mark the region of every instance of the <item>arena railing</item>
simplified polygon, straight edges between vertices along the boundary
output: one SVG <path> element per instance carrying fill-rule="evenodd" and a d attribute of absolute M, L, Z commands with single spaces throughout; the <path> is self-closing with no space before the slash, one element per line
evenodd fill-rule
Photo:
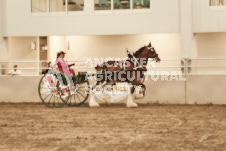
<path fill-rule="evenodd" d="M 34 76 L 41 75 L 42 70 L 44 70 L 48 69 L 48 66 L 47 65 L 49 61 L 48 60 L 38 61 L 31 60 L 23 61 L 11 60 L 9 61 L 0 61 L 0 76 L 4 76 L 8 74 L 9 70 L 13 70 L 13 67 L 14 65 L 18 65 L 18 70 L 21 70 L 23 76 Z M 183 61 L 185 60 L 177 59 L 169 59 L 165 60 L 161 60 L 161 63 L 154 63 L 150 61 L 150 63 L 151 65 L 147 67 L 149 71 L 181 71 L 184 73 L 185 73 L 185 69 L 184 65 L 187 64 Z M 84 72 L 88 71 L 95 72 L 95 70 L 93 66 L 86 66 L 85 64 L 85 60 L 78 60 L 74 61 L 68 61 L 69 64 L 74 63 L 76 65 L 71 67 L 77 72 L 80 71 Z"/>
<path fill-rule="evenodd" d="M 186 75 L 201 75 L 205 74 L 212 75 L 226 74 L 226 58 L 194 58 L 190 59 L 186 59 L 185 61 L 186 65 Z"/>
<path fill-rule="evenodd" d="M 226 58 L 194 58 L 190 59 L 164 59 L 159 63 L 154 63 L 150 61 L 151 66 L 147 66 L 148 71 L 153 71 L 152 74 L 157 72 L 160 71 L 165 71 L 170 73 L 174 71 L 178 72 L 182 72 L 183 75 L 189 75 L 208 74 L 212 75 L 217 74 L 226 74 Z M 22 71 L 22 75 L 25 76 L 36 76 L 41 75 L 42 70 L 48 69 L 47 63 L 49 62 L 48 60 L 38 61 L 30 60 L 28 61 L 0 61 L 0 76 L 2 76 L 7 75 L 9 70 L 13 70 L 13 65 L 18 65 L 18 69 Z M 83 60 L 77 60 L 75 61 L 68 61 L 69 64 L 74 63 L 75 63 L 75 66 L 71 67 L 76 71 L 74 72 L 78 72 L 80 71 L 84 72 L 88 71 L 95 72 L 95 69 L 91 66 L 85 66 L 85 61 Z"/>

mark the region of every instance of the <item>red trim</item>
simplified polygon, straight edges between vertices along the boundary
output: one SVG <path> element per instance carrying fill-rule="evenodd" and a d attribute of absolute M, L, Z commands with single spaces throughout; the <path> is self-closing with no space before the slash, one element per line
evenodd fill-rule
<path fill-rule="evenodd" d="M 142 55 L 147 55 L 149 53 L 142 52 Z"/>
<path fill-rule="evenodd" d="M 133 70 L 132 69 L 134 66 L 133 62 L 130 62 L 129 70 Z"/>

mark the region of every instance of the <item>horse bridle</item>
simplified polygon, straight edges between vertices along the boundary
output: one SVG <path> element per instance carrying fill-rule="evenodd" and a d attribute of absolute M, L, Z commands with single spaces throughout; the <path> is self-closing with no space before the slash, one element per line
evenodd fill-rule
<path fill-rule="evenodd" d="M 132 68 L 135 69 L 135 70 L 139 68 L 144 68 L 142 69 L 146 70 L 146 66 L 144 66 L 140 65 L 140 64 L 135 55 L 130 53 L 127 49 L 127 53 L 128 57 L 130 60 L 130 61 L 136 66 Z"/>
<path fill-rule="evenodd" d="M 140 64 L 135 55 L 134 54 L 130 54 L 130 53 L 127 48 L 127 54 L 129 59 L 132 61 L 134 65 L 137 65 L 132 69 L 145 68 L 146 70 L 146 66 L 144 66 L 140 65 Z M 154 57 L 150 59 L 153 59 L 154 61 L 158 60 L 156 59 L 158 56 L 158 55 L 155 50 L 154 47 L 148 47 L 148 52 L 152 54 L 155 53 L 153 56 Z M 144 53 L 143 55 L 145 55 Z"/>
<path fill-rule="evenodd" d="M 152 58 L 155 62 L 157 57 L 158 59 L 158 55 L 155 50 L 154 47 L 148 47 L 149 54 L 150 52 L 151 54 L 156 53 L 152 56 L 154 57 Z"/>

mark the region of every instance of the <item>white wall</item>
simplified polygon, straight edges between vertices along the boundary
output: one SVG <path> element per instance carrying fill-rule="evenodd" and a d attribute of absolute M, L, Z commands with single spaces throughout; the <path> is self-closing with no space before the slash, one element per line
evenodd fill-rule
<path fill-rule="evenodd" d="M 41 102 L 41 98 L 40 100 L 38 92 L 38 88 L 39 80 L 42 78 L 39 76 L 3 76 L 1 77 L 0 78 L 0 84 L 1 82 L 0 89 L 3 91 L 0 91 L 0 102 L 9 102 L 13 103 L 20 102 Z M 169 81 L 153 81 L 150 76 L 149 78 L 150 80 L 144 82 L 147 88 L 146 91 L 146 96 L 142 99 L 136 99 L 135 101 L 139 103 L 159 103 L 176 104 L 174 103 L 180 104 L 184 104 L 185 102 L 185 81 L 175 81 L 177 80 Z M 90 83 L 94 83 L 94 81 L 90 81 Z M 89 97 L 86 103 L 88 102 L 90 97 Z M 96 100 L 98 101 L 97 97 Z M 121 103 L 124 101 L 120 102 Z"/>
<path fill-rule="evenodd" d="M 0 53 L 2 51 L 3 37 L 3 1 L 0 1 Z"/>
<path fill-rule="evenodd" d="M 197 57 L 200 58 L 226 58 L 226 32 L 224 33 L 201 33 L 195 35 L 196 39 Z"/>
<path fill-rule="evenodd" d="M 225 104 L 226 102 L 226 95 L 225 93 L 226 89 L 225 84 L 226 86 L 226 80 L 225 75 L 188 75 L 186 78 L 186 98 L 187 96 L 186 100 L 187 104 L 211 104 L 209 103 L 216 104 Z"/>
<path fill-rule="evenodd" d="M 181 57 L 184 58 L 190 58 L 192 54 L 192 50 L 194 46 L 193 43 L 194 38 L 192 28 L 192 0 L 180 0 L 180 25 L 181 43 Z"/>
<path fill-rule="evenodd" d="M 226 30 L 226 6 L 220 6 L 222 7 L 216 6 L 210 7 L 209 4 L 209 0 L 193 0 L 193 32 L 197 33 L 200 32 L 225 32 Z"/>
<path fill-rule="evenodd" d="M 134 52 L 146 44 L 147 46 L 150 41 L 154 47 L 159 54 L 159 57 L 163 60 L 159 63 L 156 63 L 155 66 L 176 66 L 179 68 L 152 68 L 148 70 L 154 71 L 158 70 L 163 71 L 180 71 L 181 62 L 180 61 L 181 56 L 180 45 L 180 34 L 143 34 L 141 35 L 126 35 L 92 36 L 49 36 L 49 50 L 50 52 L 49 59 L 56 58 L 56 53 L 63 49 L 67 53 L 65 58 L 69 61 L 81 61 L 85 62 L 87 58 L 100 58 L 98 59 L 105 58 L 123 58 L 127 57 L 126 52 L 126 47 L 130 52 Z M 84 69 L 84 63 L 77 63 L 75 67 L 76 67 L 75 71 L 83 71 L 85 70 L 92 71 L 93 68 L 89 69 Z M 162 61 L 164 60 L 168 60 L 170 59 L 178 59 L 178 61 Z M 67 48 L 67 44 L 69 41 L 69 51 Z"/>
<path fill-rule="evenodd" d="M 117 57 L 122 58 L 127 57 L 125 52 L 126 48 L 132 52 L 137 50 L 143 46 L 149 44 L 147 43 L 152 42 L 152 44 L 156 49 L 161 59 L 180 59 L 180 34 L 143 34 L 141 35 L 122 35 L 100 36 L 65 36 L 67 37 L 61 36 L 50 36 L 50 58 L 56 57 L 56 53 L 61 50 L 65 50 L 67 52 L 66 59 L 75 61 L 74 60 L 90 58 L 106 58 L 110 57 L 117 58 Z M 70 50 L 67 50 L 67 46 L 66 42 L 69 42 Z"/>
<path fill-rule="evenodd" d="M 175 81 L 177 80 L 169 81 L 160 81 L 162 80 L 155 81 L 151 80 L 145 81 L 146 88 L 146 96 L 142 99 L 138 99 L 134 101 L 141 103 L 155 103 L 180 104 L 211 104 L 209 103 L 216 104 L 226 104 L 225 100 L 226 96 L 225 92 L 226 90 L 226 80 L 225 75 L 188 75 L 186 81 Z M 40 76 L 1 76 L 0 81 L 1 85 L 0 86 L 1 91 L 0 92 L 0 102 L 41 102 L 38 92 L 38 85 L 41 78 Z M 151 77 L 148 78 L 151 79 Z"/>
<path fill-rule="evenodd" d="M 192 51 L 194 51 L 192 58 L 207 58 L 212 59 L 214 60 L 194 60 L 192 61 L 192 65 L 199 66 L 225 66 L 226 62 L 226 31 L 225 33 L 221 32 L 223 33 L 199 33 L 195 34 L 195 42 L 196 48 Z M 221 74 L 219 73 L 225 74 L 226 72 L 226 68 L 224 67 L 210 67 L 208 68 L 194 68 L 192 69 L 192 73 L 213 74 Z M 213 58 L 218 58 L 218 60 L 216 60 Z"/>
<path fill-rule="evenodd" d="M 9 61 L 38 61 L 39 59 L 39 38 L 37 37 L 12 37 L 8 38 L 8 49 Z M 11 63 L 7 66 L 10 68 L 15 64 L 19 65 L 18 66 L 18 68 L 38 68 L 38 63 Z M 29 74 L 30 75 L 38 75 L 37 69 L 35 70 L 21 70 L 23 75 Z M 35 42 L 34 41 L 36 42 L 36 50 L 32 50 L 31 47 L 31 42 Z"/>
<path fill-rule="evenodd" d="M 40 97 L 39 99 L 38 88 L 39 82 L 41 78 L 40 76 L 1 76 L 0 79 L 1 84 L 0 87 L 1 91 L 0 92 L 0 102 L 41 102 Z"/>
<path fill-rule="evenodd" d="M 49 55 L 48 60 L 51 60 L 52 58 L 56 58 L 56 56 L 57 52 L 62 51 L 64 51 L 66 48 L 66 44 L 65 37 L 63 36 L 52 36 L 50 37 L 49 38 Z"/>
<path fill-rule="evenodd" d="M 4 36 L 3 35 L 3 1 L 0 1 L 0 37 Z M 1 43 L 0 42 L 0 44 L 1 44 Z"/>
<path fill-rule="evenodd" d="M 4 38 L 3 37 L 4 33 L 3 33 L 5 25 L 4 22 L 4 8 L 3 4 L 4 5 L 3 1 L 0 1 L 0 60 L 7 60 L 8 57 L 6 47 L 6 42 Z"/>
<path fill-rule="evenodd" d="M 85 0 L 85 11 L 83 15 L 44 16 L 31 16 L 31 0 L 4 0 L 5 4 L 4 6 L 6 9 L 5 17 L 7 18 L 5 27 L 4 28 L 4 36 L 10 37 L 11 36 L 29 36 L 70 35 L 104 35 L 127 34 L 156 33 L 179 33 L 179 0 L 152 0 L 151 2 L 152 8 L 151 12 L 145 13 L 128 13 L 120 14 L 122 13 L 104 14 L 100 15 L 96 14 L 93 10 L 94 0 Z"/>
<path fill-rule="evenodd" d="M 2 55 L 2 51 L 3 39 L 3 1 L 0 1 L 0 60 L 2 60 L 1 53 Z M 2 68 L 2 64 L 0 62 L 0 68 Z M 2 72 L 0 69 L 0 74 L 1 76 Z"/>
<path fill-rule="evenodd" d="M 8 58 L 7 45 L 7 41 L 6 38 L 5 40 L 3 36 L 4 28 L 3 28 L 5 24 L 4 23 L 4 5 L 3 1 L 0 1 L 0 61 L 6 61 Z M 3 68 L 7 65 L 4 63 L 0 63 L 0 68 Z M 0 75 L 5 73 L 4 72 L 3 70 L 0 70 Z"/>

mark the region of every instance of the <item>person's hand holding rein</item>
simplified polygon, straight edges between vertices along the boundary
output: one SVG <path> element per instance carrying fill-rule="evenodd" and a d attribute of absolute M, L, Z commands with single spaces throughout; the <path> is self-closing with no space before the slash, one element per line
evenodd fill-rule
<path fill-rule="evenodd" d="M 74 66 L 76 64 L 72 63 L 74 64 L 69 64 L 68 67 Z"/>

